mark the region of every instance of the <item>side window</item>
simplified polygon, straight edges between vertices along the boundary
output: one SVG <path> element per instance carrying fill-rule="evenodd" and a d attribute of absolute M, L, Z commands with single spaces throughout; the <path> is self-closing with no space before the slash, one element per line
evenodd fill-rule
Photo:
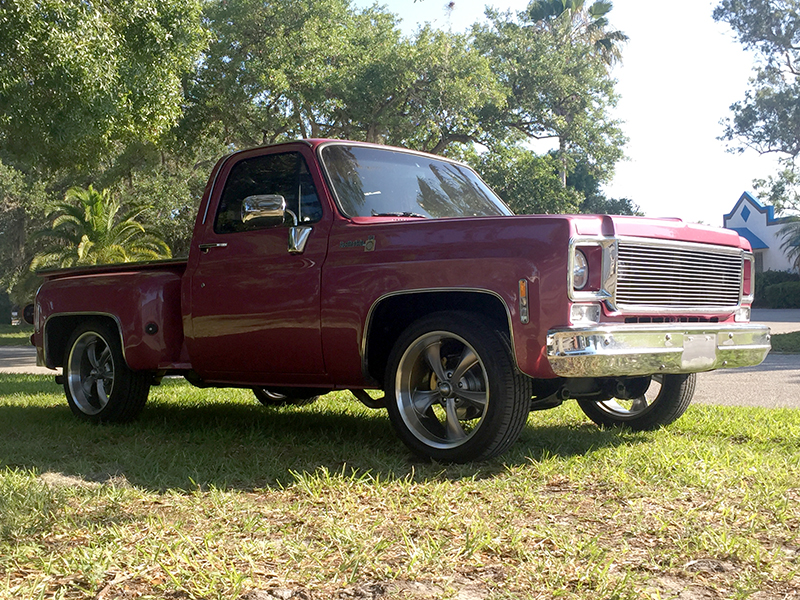
<path fill-rule="evenodd" d="M 243 223 L 241 219 L 241 210 L 243 199 L 253 195 L 280 195 L 285 198 L 287 209 L 296 215 L 299 222 L 308 223 L 319 221 L 322 216 L 322 208 L 308 168 L 302 154 L 290 153 L 266 155 L 243 160 L 235 164 L 229 174 L 220 201 L 213 229 L 217 233 L 230 233 L 254 230 L 264 228 L 257 223 Z"/>

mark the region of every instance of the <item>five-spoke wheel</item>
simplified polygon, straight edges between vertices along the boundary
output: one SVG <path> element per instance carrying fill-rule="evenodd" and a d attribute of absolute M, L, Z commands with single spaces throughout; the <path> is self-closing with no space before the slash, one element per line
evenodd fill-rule
<path fill-rule="evenodd" d="M 130 371 L 122 354 L 119 334 L 104 321 L 88 321 L 74 331 L 67 346 L 63 366 L 65 391 L 70 408 L 75 415 L 86 420 L 120 422 L 132 419 L 142 410 L 148 396 L 152 373 Z"/>
<path fill-rule="evenodd" d="M 390 358 L 386 376 L 387 398 L 386 403 L 392 423 L 403 441 L 418 454 L 447 462 L 461 462 L 488 458 L 504 451 L 516 440 L 526 421 L 531 394 L 529 380 L 517 372 L 507 342 L 498 331 L 480 322 L 470 313 L 452 312 L 435 314 L 415 322 L 400 336 Z"/>
<path fill-rule="evenodd" d="M 72 346 L 67 367 L 67 379 L 69 390 L 74 401 L 83 414 L 94 415 L 100 412 L 107 406 L 110 395 L 114 387 L 115 365 L 113 356 L 106 340 L 94 331 L 87 331 L 78 336 Z"/>
<path fill-rule="evenodd" d="M 605 426 L 625 426 L 635 430 L 652 430 L 671 423 L 681 416 L 688 407 L 694 394 L 696 379 L 696 374 L 670 374 L 666 375 L 655 375 L 645 380 L 641 390 L 634 394 L 598 400 L 580 399 L 578 403 L 585 414 L 597 424 Z"/>

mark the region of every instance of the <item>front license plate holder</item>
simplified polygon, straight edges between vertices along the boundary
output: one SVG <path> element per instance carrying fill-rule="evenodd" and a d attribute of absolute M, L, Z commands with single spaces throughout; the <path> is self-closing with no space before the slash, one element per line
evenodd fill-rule
<path fill-rule="evenodd" d="M 682 368 L 688 370 L 694 371 L 712 368 L 716 361 L 717 342 L 715 334 L 710 333 L 686 335 L 684 338 L 684 349 L 682 357 Z"/>

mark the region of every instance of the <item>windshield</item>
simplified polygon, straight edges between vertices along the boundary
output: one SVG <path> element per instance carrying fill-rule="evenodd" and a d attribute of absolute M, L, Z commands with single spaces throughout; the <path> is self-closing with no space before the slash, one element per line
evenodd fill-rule
<path fill-rule="evenodd" d="M 382 216 L 399 216 L 427 218 L 509 215 L 513 214 L 473 171 L 464 166 L 427 156 L 390 149 L 337 144 L 323 147 L 322 159 L 342 212 L 349 217 Z"/>

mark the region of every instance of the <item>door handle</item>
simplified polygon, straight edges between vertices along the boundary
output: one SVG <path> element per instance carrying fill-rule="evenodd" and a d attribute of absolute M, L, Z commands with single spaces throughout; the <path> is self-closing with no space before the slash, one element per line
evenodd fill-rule
<path fill-rule="evenodd" d="M 209 249 L 216 248 L 223 248 L 227 246 L 227 243 L 202 243 L 204 244 L 199 244 L 199 248 L 201 252 L 206 253 Z"/>

